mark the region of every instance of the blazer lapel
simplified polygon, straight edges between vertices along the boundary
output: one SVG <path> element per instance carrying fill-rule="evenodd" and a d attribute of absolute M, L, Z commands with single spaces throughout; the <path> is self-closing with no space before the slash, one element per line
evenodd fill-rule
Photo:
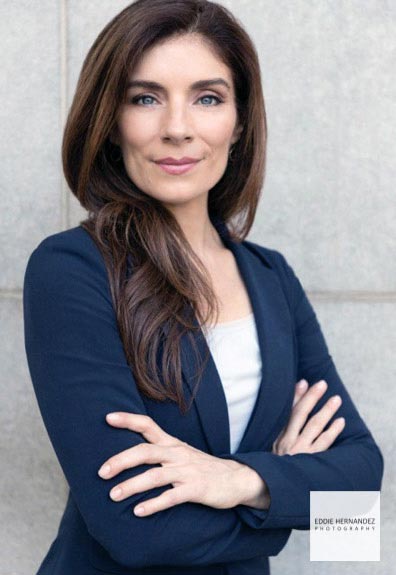
<path fill-rule="evenodd" d="M 199 333 L 194 337 L 202 361 L 209 352 L 209 358 L 198 385 L 194 401 L 201 424 L 203 433 L 206 438 L 210 450 L 213 454 L 230 453 L 230 437 L 228 411 L 226 399 L 223 388 L 216 366 L 201 329 L 199 329 Z M 197 383 L 198 362 L 195 357 L 190 339 L 185 333 L 181 339 L 181 366 L 183 375 L 189 390 L 192 394 Z M 198 326 L 196 317 L 193 322 Z"/>
<path fill-rule="evenodd" d="M 236 243 L 231 241 L 228 245 L 233 252 L 250 298 L 255 318 L 262 363 L 262 377 L 255 405 L 237 450 L 243 452 L 264 448 L 270 438 L 287 403 L 292 401 L 294 386 L 294 347 L 292 319 L 286 298 L 280 281 L 276 271 L 263 261 L 245 245 Z"/>
<path fill-rule="evenodd" d="M 275 271 L 266 259 L 251 251 L 247 244 L 238 243 L 230 238 L 228 231 L 222 222 L 214 221 L 216 226 L 227 248 L 233 252 L 252 305 L 257 331 L 262 363 L 262 377 L 255 405 L 237 451 L 242 452 L 263 449 L 271 436 L 287 404 L 292 402 L 294 386 L 294 356 L 292 319 L 280 281 Z M 214 455 L 230 453 L 230 430 L 227 403 L 220 377 L 202 331 L 195 316 L 193 321 L 199 330 L 195 338 L 201 360 L 208 353 L 209 359 L 201 378 L 195 398 L 195 404 L 209 448 Z M 189 338 L 186 333 L 181 340 L 181 367 L 188 389 L 192 392 L 196 382 L 193 377 L 198 367 Z"/>

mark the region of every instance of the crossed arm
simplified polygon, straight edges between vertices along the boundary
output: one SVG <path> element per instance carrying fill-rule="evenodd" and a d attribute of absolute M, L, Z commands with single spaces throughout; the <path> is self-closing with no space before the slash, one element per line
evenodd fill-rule
<path fill-rule="evenodd" d="M 123 452 L 114 455 L 103 464 L 98 472 L 103 479 L 113 478 L 122 471 L 146 463 L 161 464 L 161 468 L 154 468 L 116 485 L 109 494 L 114 501 L 120 501 L 137 493 L 172 483 L 173 488 L 135 508 L 134 512 L 139 516 L 146 516 L 188 501 L 199 503 L 215 508 L 232 508 L 238 505 L 243 505 L 264 510 L 270 507 L 270 495 L 266 483 L 254 469 L 231 459 L 219 458 L 208 454 L 168 434 L 151 418 L 140 414 L 122 413 L 111 413 L 106 415 L 106 421 L 111 425 L 140 433 L 149 443 L 130 448 Z M 316 415 L 308 420 L 308 416 L 317 402 L 322 396 L 327 386 L 323 381 L 311 387 L 307 394 L 308 384 L 302 379 L 296 386 L 291 417 L 274 444 L 273 453 L 281 454 L 314 453 L 328 449 L 345 426 L 345 420 L 336 419 L 326 431 L 322 431 L 339 406 L 340 398 L 331 398 Z"/>

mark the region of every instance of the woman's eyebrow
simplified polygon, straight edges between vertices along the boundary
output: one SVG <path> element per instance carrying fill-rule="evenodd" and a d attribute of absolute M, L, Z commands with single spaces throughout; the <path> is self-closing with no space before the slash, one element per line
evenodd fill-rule
<path fill-rule="evenodd" d="M 214 78 L 212 79 L 206 79 L 197 81 L 191 84 L 190 88 L 194 90 L 195 89 L 201 89 L 209 86 L 216 85 L 223 85 L 229 90 L 231 89 L 228 82 L 222 78 Z M 127 88 L 138 87 L 166 92 L 166 88 L 157 82 L 145 80 L 134 80 L 127 83 Z"/>

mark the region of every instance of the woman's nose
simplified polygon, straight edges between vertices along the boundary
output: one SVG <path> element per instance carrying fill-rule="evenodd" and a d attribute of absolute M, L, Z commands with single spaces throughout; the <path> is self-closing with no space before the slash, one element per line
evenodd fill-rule
<path fill-rule="evenodd" d="M 179 139 L 184 138 L 187 136 L 191 137 L 193 134 L 192 121 L 187 107 L 182 105 L 169 105 L 164 113 L 162 127 L 162 136 L 174 139 Z"/>

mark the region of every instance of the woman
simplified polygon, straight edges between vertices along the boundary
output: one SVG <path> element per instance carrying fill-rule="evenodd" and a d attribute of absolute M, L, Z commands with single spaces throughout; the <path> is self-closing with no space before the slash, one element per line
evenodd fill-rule
<path fill-rule="evenodd" d="M 296 275 L 281 253 L 244 239 L 252 226 L 264 178 L 266 125 L 258 57 L 248 35 L 227 9 L 212 2 L 193 0 L 139 0 L 123 10 L 100 33 L 85 59 L 64 132 L 63 165 L 69 187 L 90 214 L 79 226 L 45 238 L 29 257 L 24 284 L 25 341 L 29 368 L 43 419 L 71 490 L 58 533 L 37 574 L 151 573 L 242 574 L 269 574 L 269 559 L 285 546 L 292 529 L 309 529 L 309 490 L 380 490 L 383 470 L 383 456 L 340 379 L 328 350 L 315 314 Z M 304 378 L 305 388 L 294 385 Z"/>

